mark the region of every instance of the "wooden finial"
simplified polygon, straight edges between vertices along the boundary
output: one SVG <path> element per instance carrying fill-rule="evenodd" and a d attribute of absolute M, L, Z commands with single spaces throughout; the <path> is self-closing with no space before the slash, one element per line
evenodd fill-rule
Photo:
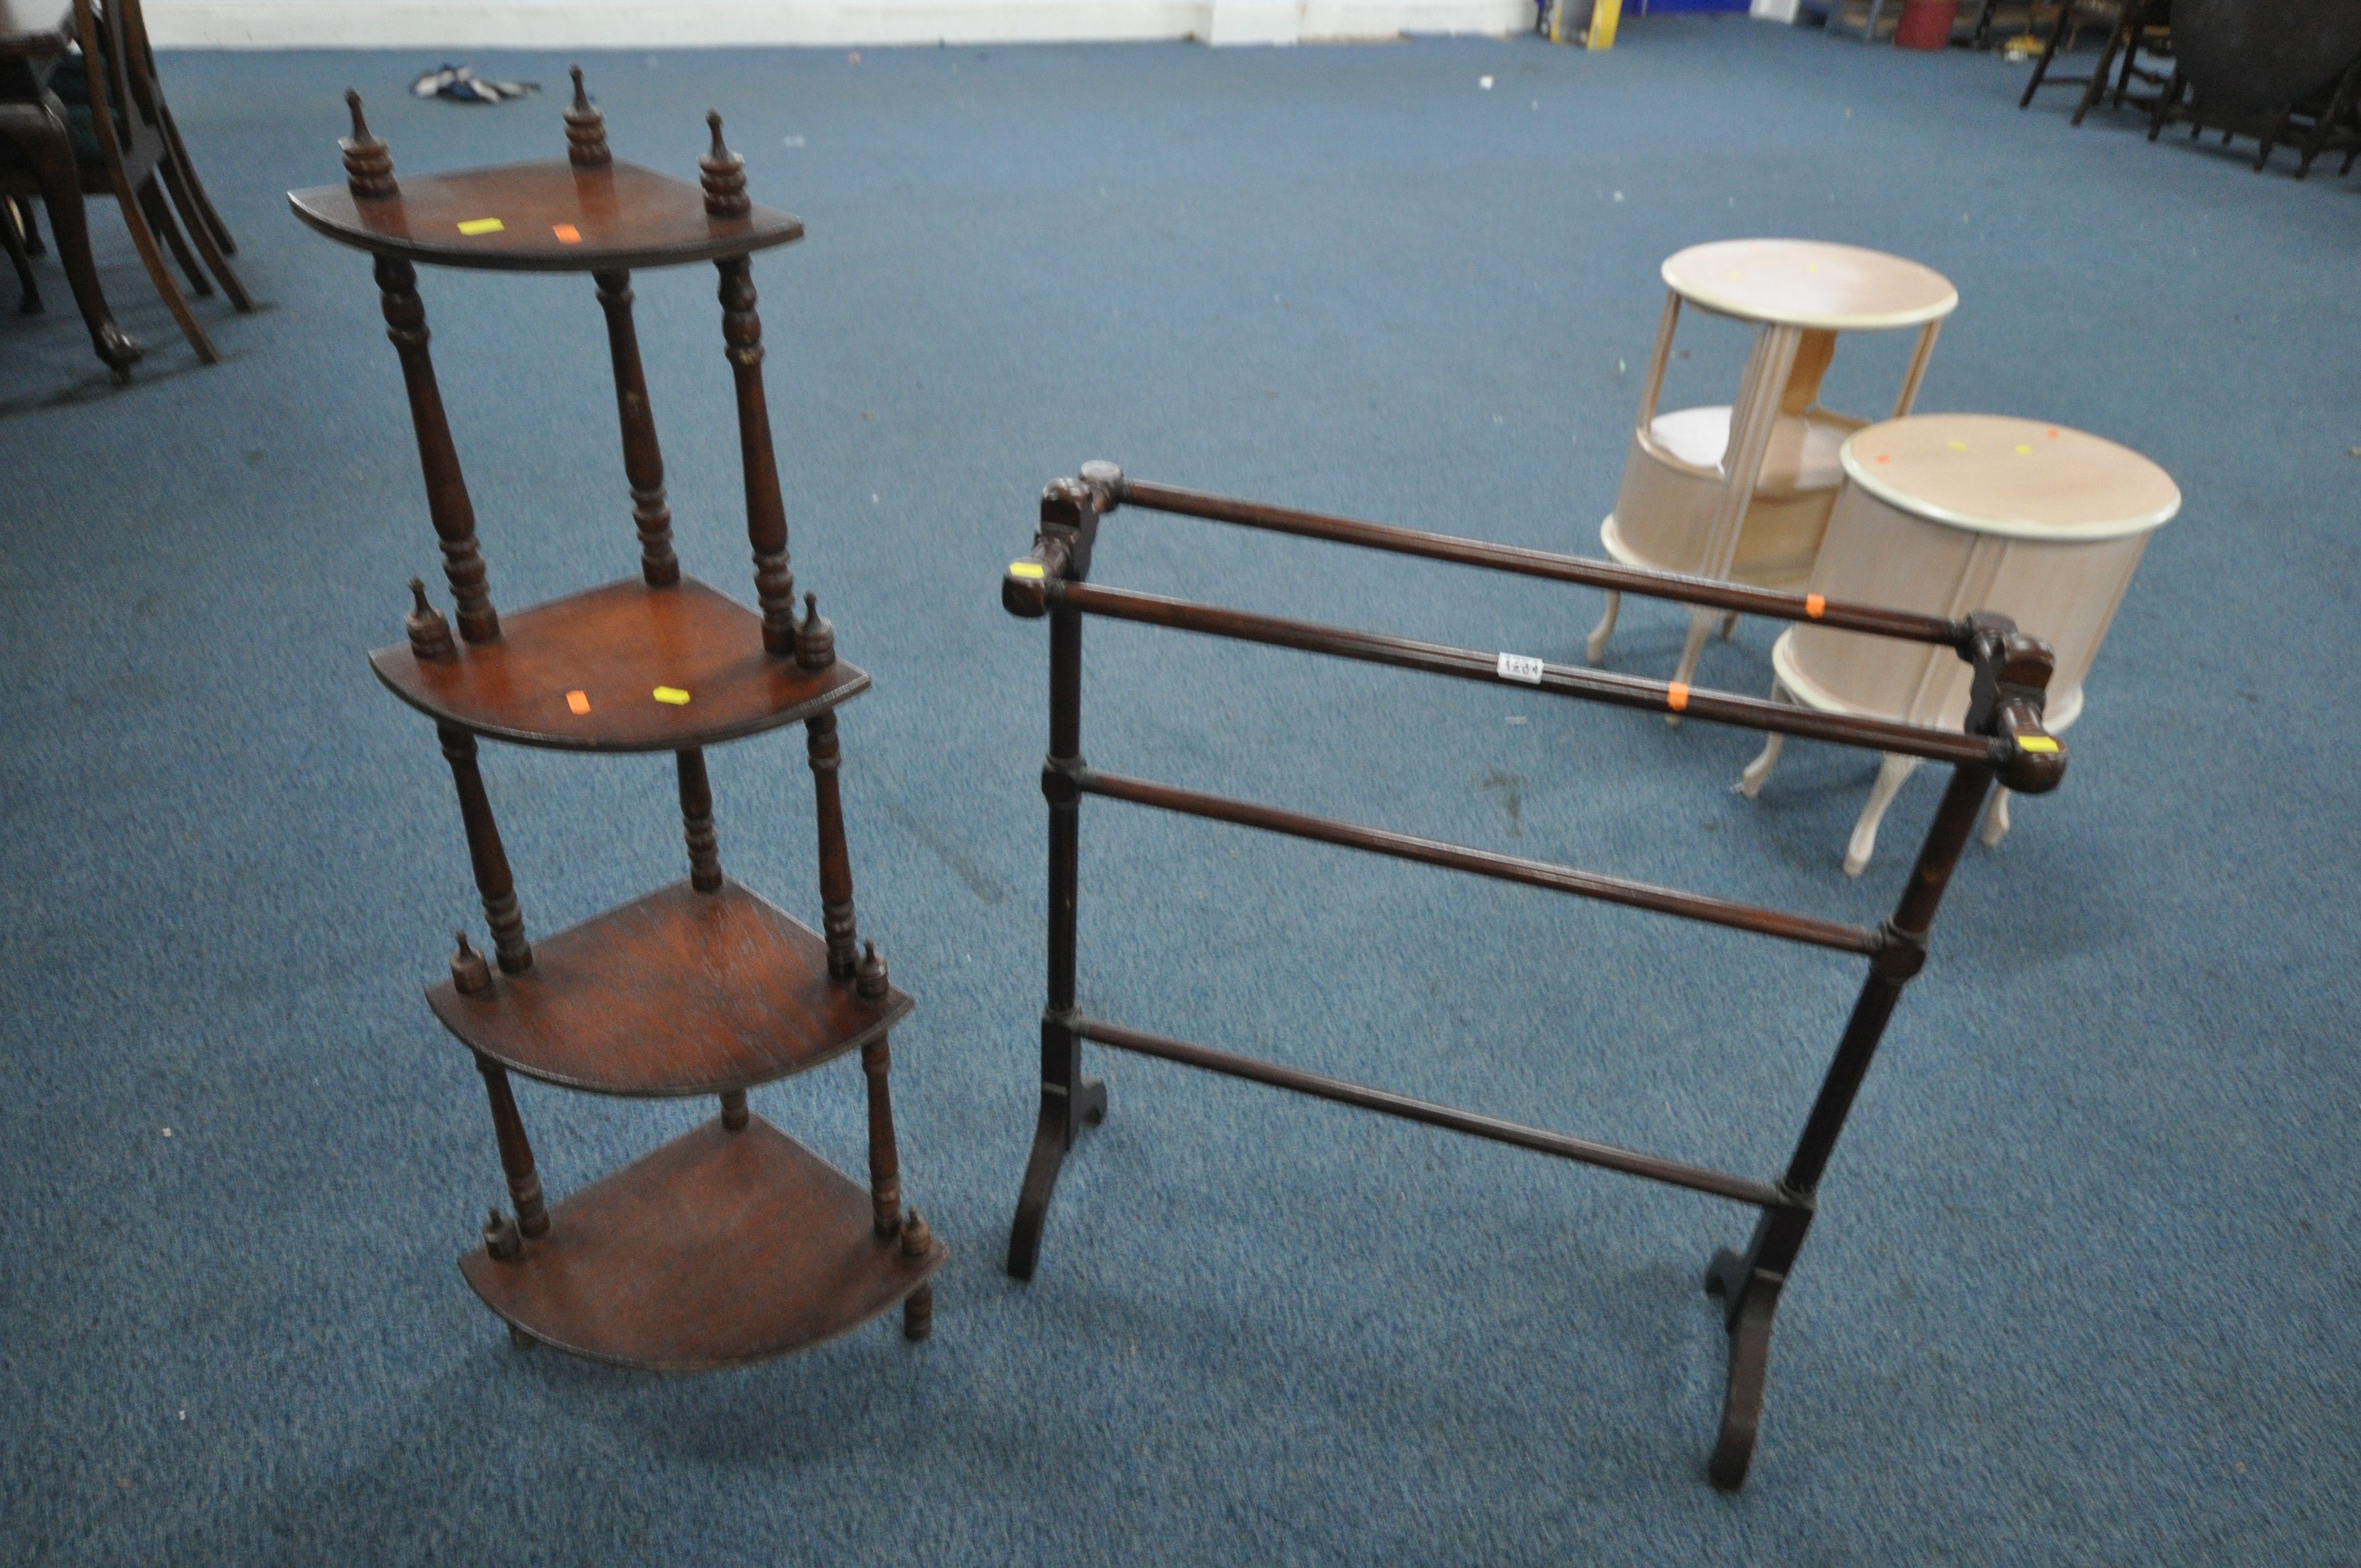
<path fill-rule="evenodd" d="M 412 577 L 408 584 L 413 595 L 414 608 L 405 618 L 405 624 L 414 656 L 423 661 L 442 661 L 456 657 L 456 647 L 447 620 L 428 602 L 423 579 Z"/>
<path fill-rule="evenodd" d="M 795 660 L 799 668 L 813 671 L 828 669 L 836 660 L 832 624 L 816 610 L 816 594 L 806 593 L 806 617 L 796 628 Z"/>
<path fill-rule="evenodd" d="M 707 120 L 711 132 L 711 148 L 699 161 L 706 210 L 709 216 L 722 218 L 741 217 L 751 211 L 751 199 L 746 195 L 742 156 L 733 153 L 723 141 L 719 112 L 708 111 Z"/>
<path fill-rule="evenodd" d="M 352 137 L 339 141 L 347 174 L 348 189 L 357 200 L 377 200 L 397 195 L 400 188 L 393 176 L 393 164 L 388 144 L 369 132 L 364 116 L 361 98 L 356 90 L 348 89 L 345 96 L 352 119 Z"/>
<path fill-rule="evenodd" d="M 595 107 L 588 100 L 580 66 L 569 67 L 574 87 L 573 104 L 564 111 L 570 162 L 579 169 L 609 166 L 612 160 L 607 139 L 603 112 Z"/>
<path fill-rule="evenodd" d="M 482 1231 L 483 1240 L 488 1255 L 495 1260 L 504 1262 L 515 1260 L 522 1254 L 522 1237 L 514 1223 L 498 1208 L 491 1208 Z"/>
<path fill-rule="evenodd" d="M 871 940 L 864 943 L 864 951 L 857 969 L 856 992 L 862 999 L 873 1001 L 884 998 L 889 988 L 888 966 L 878 953 L 874 942 Z"/>
<path fill-rule="evenodd" d="M 493 981 L 488 965 L 482 955 L 472 948 L 464 932 L 456 932 L 456 948 L 449 962 L 454 986 L 461 994 L 474 996 L 487 994 L 493 989 Z"/>
<path fill-rule="evenodd" d="M 931 1248 L 932 1241 L 930 1229 L 917 1210 L 914 1207 L 908 1210 L 901 1230 L 901 1250 L 906 1256 L 924 1257 Z"/>

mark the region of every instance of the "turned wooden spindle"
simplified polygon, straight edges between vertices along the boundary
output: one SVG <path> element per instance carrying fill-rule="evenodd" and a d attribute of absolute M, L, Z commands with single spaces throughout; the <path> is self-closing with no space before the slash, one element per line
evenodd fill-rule
<path fill-rule="evenodd" d="M 727 356 L 733 367 L 748 530 L 766 649 L 774 655 L 791 655 L 794 642 L 794 578 L 789 564 L 787 532 L 762 377 L 761 327 L 749 257 L 741 255 L 716 259 Z M 742 158 L 723 144 L 719 114 L 708 114 L 713 147 L 698 162 L 706 210 L 710 219 L 741 218 L 752 207 L 746 191 Z"/>
<path fill-rule="evenodd" d="M 357 200 L 374 201 L 399 194 L 389 144 L 371 134 L 365 121 L 361 99 L 357 91 L 348 89 L 345 95 L 352 121 L 352 136 L 338 142 L 347 174 L 348 190 Z"/>
<path fill-rule="evenodd" d="M 723 1092 L 719 1097 L 721 1110 L 720 1118 L 723 1128 L 732 1133 L 742 1131 L 748 1124 L 749 1114 L 745 1090 L 730 1090 Z"/>
<path fill-rule="evenodd" d="M 633 518 L 642 549 L 643 581 L 655 587 L 677 583 L 681 572 L 673 543 L 663 460 L 652 412 L 632 313 L 634 297 L 627 269 L 602 269 L 593 272 L 598 300 L 606 318 L 627 479 L 632 499 Z"/>
<path fill-rule="evenodd" d="M 501 1161 L 517 1217 L 517 1227 L 524 1238 L 536 1238 L 547 1233 L 549 1223 L 533 1153 L 516 1106 L 505 1068 L 478 1051 L 474 1059 L 487 1088 Z"/>
<path fill-rule="evenodd" d="M 857 948 L 853 890 L 838 783 L 840 756 L 835 713 L 824 712 L 807 721 L 808 761 L 814 775 L 820 893 L 829 974 L 836 979 L 852 978 L 856 968 Z"/>
<path fill-rule="evenodd" d="M 531 969 L 533 956 L 525 938 L 520 905 L 514 893 L 511 874 L 479 772 L 477 742 L 471 732 L 451 726 L 437 726 L 438 736 L 454 777 L 474 872 L 492 936 L 500 970 L 512 975 Z"/>
<path fill-rule="evenodd" d="M 902 1224 L 897 1152 L 890 1096 L 890 1048 L 887 1036 L 883 1036 L 862 1047 L 862 1063 L 867 1088 L 869 1157 L 874 1230 L 882 1238 L 895 1234 Z M 857 971 L 856 991 L 862 999 L 882 1003 L 888 992 L 888 969 L 872 942 L 867 944 Z"/>
<path fill-rule="evenodd" d="M 931 1333 L 933 1303 L 931 1287 L 930 1283 L 922 1285 L 904 1301 L 904 1332 L 906 1339 L 915 1342 L 926 1340 Z M 933 1243 L 929 1228 L 920 1213 L 913 1207 L 901 1231 L 901 1251 L 906 1257 L 923 1260 L 931 1250 Z"/>
<path fill-rule="evenodd" d="M 709 111 L 707 119 L 711 137 L 710 149 L 699 159 L 700 181 L 704 194 L 704 204 L 708 216 L 718 218 L 742 217 L 751 211 L 752 202 L 746 192 L 743 157 L 726 147 L 722 134 L 722 120 L 718 111 Z"/>
<path fill-rule="evenodd" d="M 446 577 L 455 598 L 459 635 L 471 643 L 489 642 L 500 637 L 499 620 L 489 599 L 486 569 L 479 554 L 474 513 L 443 405 L 428 346 L 430 338 L 412 263 L 400 258 L 379 256 L 374 264 L 389 338 L 396 347 L 405 380 L 431 516 L 445 561 Z"/>
<path fill-rule="evenodd" d="M 718 856 L 718 839 L 712 818 L 712 799 L 703 751 L 691 748 L 676 752 L 678 784 L 686 842 L 691 865 L 691 885 L 698 893 L 710 894 L 719 890 L 724 881 Z"/>
<path fill-rule="evenodd" d="M 421 661 L 444 661 L 456 657 L 456 650 L 447 620 L 428 601 L 423 578 L 412 577 L 408 585 L 413 595 L 413 608 L 405 618 L 405 627 L 413 655 Z"/>
<path fill-rule="evenodd" d="M 749 258 L 743 255 L 718 260 L 719 298 L 723 309 L 723 333 L 735 383 L 747 522 L 765 648 L 776 656 L 793 653 L 793 608 L 795 582 L 787 554 L 787 532 L 762 376 L 761 328 Z"/>
<path fill-rule="evenodd" d="M 610 165 L 612 159 L 607 138 L 603 112 L 595 107 L 588 99 L 580 66 L 569 67 L 574 91 L 573 104 L 564 111 L 569 162 L 578 168 L 597 168 Z"/>
<path fill-rule="evenodd" d="M 795 645 L 795 661 L 799 668 L 815 672 L 828 669 L 836 662 L 835 642 L 832 623 L 817 612 L 816 593 L 807 592 L 805 598 L 806 610 L 804 620 L 797 625 Z"/>

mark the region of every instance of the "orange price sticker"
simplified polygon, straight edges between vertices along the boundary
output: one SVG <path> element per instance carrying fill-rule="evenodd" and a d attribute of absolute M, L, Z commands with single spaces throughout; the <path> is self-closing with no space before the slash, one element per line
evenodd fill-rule
<path fill-rule="evenodd" d="M 577 225 L 570 224 L 558 224 L 553 225 L 552 233 L 561 244 L 573 245 L 581 244 L 582 237 Z"/>
<path fill-rule="evenodd" d="M 591 705 L 586 692 L 577 689 L 569 691 L 566 695 L 566 701 L 570 711 L 577 716 L 588 715 L 591 710 Z"/>
<path fill-rule="evenodd" d="M 1825 611 L 1826 602 L 1823 596 L 1814 593 L 1806 596 L 1806 609 L 1807 617 L 1814 620 L 1821 619 Z"/>
<path fill-rule="evenodd" d="M 1685 711 L 1688 704 L 1690 689 L 1688 685 L 1679 682 L 1672 682 L 1667 686 L 1667 706 L 1675 713 Z"/>

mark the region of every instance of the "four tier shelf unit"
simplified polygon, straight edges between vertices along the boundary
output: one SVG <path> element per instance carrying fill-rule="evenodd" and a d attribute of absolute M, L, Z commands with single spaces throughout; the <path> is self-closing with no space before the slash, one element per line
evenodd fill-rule
<path fill-rule="evenodd" d="M 808 594 L 799 620 L 765 399 L 751 256 L 803 236 L 797 218 L 753 204 L 716 114 L 697 185 L 614 159 L 577 69 L 565 159 L 397 181 L 387 145 L 369 133 L 354 93 L 344 185 L 290 192 L 295 215 L 329 238 L 369 253 L 409 397 L 429 506 L 456 606 L 456 637 L 414 578 L 408 640 L 369 655 L 376 674 L 395 695 L 433 719 L 451 771 L 491 938 L 489 963 L 461 935 L 447 979 L 427 988 L 427 1002 L 482 1073 L 514 1214 L 495 1211 L 460 1271 L 516 1338 L 618 1364 L 678 1371 L 735 1365 L 806 1349 L 903 1303 L 906 1334 L 924 1339 L 932 1319 L 928 1280 L 949 1255 L 915 1211 L 903 1212 L 890 1098 L 888 1031 L 914 1007 L 858 936 L 839 790 L 838 707 L 868 688 L 870 676 L 835 655 L 833 631 Z M 435 378 L 415 270 L 419 264 L 533 273 L 590 273 L 605 316 L 642 568 L 637 576 L 501 618 L 492 604 L 468 495 Z M 673 752 L 690 870 L 686 879 L 531 945 L 478 765 L 478 738 L 577 752 Z M 683 575 L 674 552 L 661 457 L 632 319 L 631 270 L 706 261 L 718 268 L 726 353 L 733 372 L 758 612 Z M 704 749 L 796 723 L 805 725 L 814 784 L 823 929 L 818 934 L 721 872 Z M 509 1074 L 582 1091 L 630 1097 L 719 1096 L 719 1115 L 553 1206 L 545 1205 Z M 748 1109 L 746 1091 L 859 1051 L 868 1088 L 870 1189 L 866 1191 Z"/>

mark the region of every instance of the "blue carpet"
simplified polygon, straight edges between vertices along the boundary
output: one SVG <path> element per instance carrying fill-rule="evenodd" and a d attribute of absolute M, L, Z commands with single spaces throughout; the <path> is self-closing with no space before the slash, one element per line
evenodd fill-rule
<path fill-rule="evenodd" d="M 419 1001 L 456 923 L 481 928 L 445 772 L 426 723 L 378 688 L 360 654 L 398 636 L 404 578 L 436 574 L 400 386 L 365 262 L 298 227 L 280 192 L 334 179 L 347 82 L 412 171 L 556 154 L 556 104 L 472 109 L 401 95 L 425 54 L 175 55 L 164 73 L 263 311 L 200 304 L 226 363 L 197 369 L 106 213 L 94 217 L 111 297 L 154 351 L 126 391 L 104 385 L 51 260 L 48 317 L 0 315 L 1 682 L 0 1560 L 8 1563 L 2354 1563 L 2361 1449 L 2355 865 L 2356 567 L 2353 182 L 2266 174 L 2103 116 L 2069 134 L 2064 93 L 2016 114 L 2021 69 L 1960 52 L 1927 59 L 1731 20 L 1635 21 L 1604 56 L 1510 40 L 1218 53 L 1193 46 L 603 55 L 586 60 L 620 155 L 687 173 L 717 104 L 763 200 L 801 213 L 812 237 L 756 264 L 797 568 L 877 688 L 845 712 L 846 789 L 862 916 L 921 1009 L 895 1044 L 906 1182 L 955 1251 L 926 1347 L 880 1323 L 795 1360 L 670 1380 L 515 1351 L 452 1267 L 500 1184 L 478 1081 Z M 1824 1189 L 1822 1217 L 1780 1312 L 1762 1453 L 1741 1497 L 1704 1485 L 1722 1345 L 1699 1269 L 1749 1219 L 1719 1202 L 1103 1053 L 1115 1111 L 1070 1162 L 1032 1285 L 998 1266 L 1031 1125 L 1040 968 L 1045 636 L 996 606 L 1042 481 L 1102 455 L 1144 477 L 1566 550 L 1595 551 L 1675 248 L 1762 232 L 1857 241 L 1924 258 L 1960 285 L 1922 402 L 2067 420 L 2150 453 L 2180 480 L 2187 510 L 2156 539 L 2092 680 L 2070 778 L 1995 852 L 1973 848 Z M 1784 1157 L 1859 966 L 1729 934 L 1093 802 L 1085 809 L 1083 998 L 1104 1015 L 1676 1156 L 1768 1175 Z M 1752 736 L 1093 624 L 1085 748 L 1099 765 L 1861 921 L 1888 907 L 1938 789 L 1916 780 L 1861 883 L 1837 860 L 1874 760 L 1799 744 L 1759 802 L 1730 793 Z M 602 335 L 588 283 L 428 274 L 423 291 L 500 603 L 515 608 L 632 569 Z M 1595 596 L 1130 514 L 1101 543 L 1103 581 L 1574 661 Z M 544 935 L 682 872 L 668 763 L 487 750 L 530 927 Z M 643 274 L 640 319 L 686 568 L 751 601 L 711 274 Z M 816 921 L 807 773 L 791 734 L 714 754 L 724 865 Z M 551 1190 L 563 1194 L 708 1113 L 520 1090 Z M 757 1092 L 758 1110 L 858 1170 L 860 1075 L 845 1066 Z M 1632 608 L 1611 662 L 1661 674 L 1679 644 L 1676 612 Z M 1829 400 L 1876 410 L 1905 345 L 1847 346 Z M 1759 692 L 1773 628 L 1750 622 L 1699 678 Z M 1730 384 L 1742 341 L 1701 328 L 1674 398 Z M 487 73 L 561 82 L 566 57 L 489 54 Z"/>

